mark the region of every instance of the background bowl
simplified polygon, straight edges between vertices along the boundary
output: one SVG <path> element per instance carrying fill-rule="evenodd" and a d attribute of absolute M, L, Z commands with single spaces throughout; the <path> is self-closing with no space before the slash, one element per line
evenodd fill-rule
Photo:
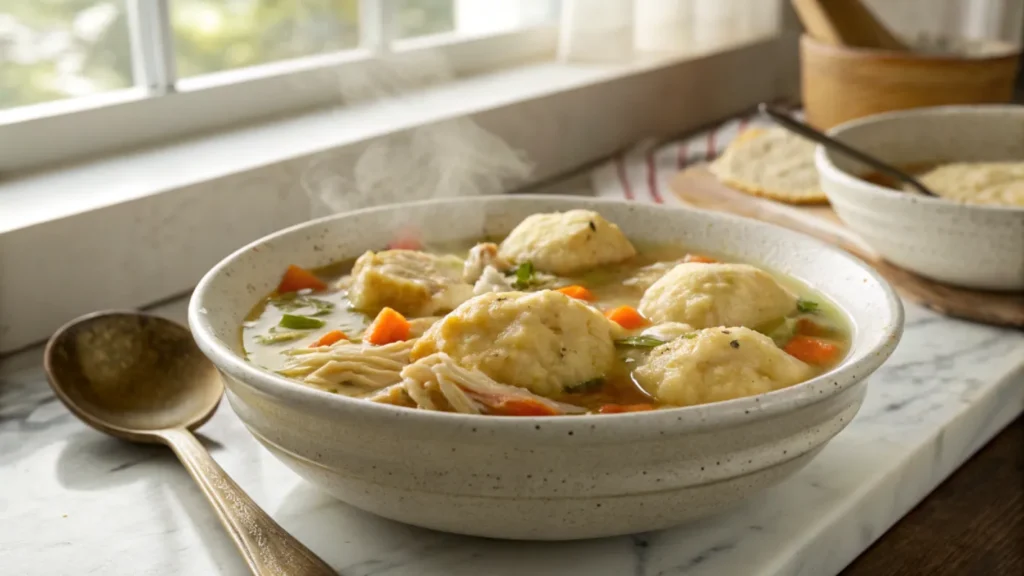
<path fill-rule="evenodd" d="M 896 265 L 931 279 L 967 288 L 1007 291 L 1024 290 L 1024 208 L 965 204 L 897 191 L 866 181 L 856 176 L 870 172 L 868 168 L 819 146 L 815 155 L 822 187 L 838 216 L 884 258 Z M 894 165 L 949 161 L 1024 160 L 1024 106 L 965 106 L 931 108 L 888 113 L 846 123 L 831 130 L 830 135 Z"/>
<path fill-rule="evenodd" d="M 846 121 L 878 113 L 920 107 L 961 104 L 1007 103 L 1011 100 L 1020 57 L 1020 49 L 1009 45 L 1001 46 L 990 56 L 966 58 L 910 52 L 895 52 L 829 45 L 804 34 L 800 43 L 802 98 L 808 122 L 821 129 L 827 129 Z"/>
<path fill-rule="evenodd" d="M 750 220 L 716 214 L 623 202 L 563 197 L 497 196 L 417 203 L 366 210 L 314 221 L 279 232 L 236 252 L 212 269 L 198 285 L 190 303 L 189 322 L 198 344 L 226 376 L 228 402 L 255 437 L 274 454 L 309 482 L 351 505 L 402 522 L 451 532 L 499 538 L 559 540 L 605 536 L 659 529 L 723 509 L 797 471 L 855 416 L 866 391 L 864 379 L 890 355 L 902 331 L 902 306 L 881 277 L 853 257 L 797 233 Z M 772 393 L 715 404 L 633 414 L 538 418 L 491 417 L 428 412 L 355 400 L 304 386 L 247 363 L 241 352 L 240 324 L 253 305 L 274 288 L 287 264 L 316 267 L 384 246 L 398 229 L 421 222 L 426 240 L 445 241 L 505 234 L 529 214 L 580 208 L 592 208 L 618 224 L 633 240 L 679 243 L 698 251 L 724 252 L 803 279 L 830 296 L 850 318 L 854 327 L 852 351 L 839 367 L 814 380 Z"/>

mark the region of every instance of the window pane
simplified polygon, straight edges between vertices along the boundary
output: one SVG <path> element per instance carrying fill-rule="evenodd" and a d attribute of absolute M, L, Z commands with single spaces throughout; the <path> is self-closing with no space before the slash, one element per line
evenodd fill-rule
<path fill-rule="evenodd" d="M 451 32 L 455 29 L 455 0 L 398 0 L 396 8 L 395 21 L 395 39 L 402 39 Z"/>
<path fill-rule="evenodd" d="M 171 8 L 178 77 L 187 77 L 305 56 L 354 48 L 359 43 L 358 20 L 358 0 L 172 0 Z"/>
<path fill-rule="evenodd" d="M 132 86 L 131 56 L 124 0 L 68 0 L 45 2 L 38 0 L 0 0 L 0 109 L 85 95 Z"/>

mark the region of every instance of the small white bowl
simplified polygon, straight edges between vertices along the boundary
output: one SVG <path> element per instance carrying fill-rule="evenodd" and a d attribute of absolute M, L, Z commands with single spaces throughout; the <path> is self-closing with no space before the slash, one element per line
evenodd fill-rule
<path fill-rule="evenodd" d="M 819 145 L 815 157 L 821 185 L 838 216 L 882 257 L 898 266 L 937 281 L 966 288 L 1001 291 L 1024 291 L 1024 207 L 974 205 L 897 191 L 858 178 L 871 169 Z M 935 162 L 1024 160 L 1024 106 L 981 105 L 924 108 L 880 114 L 848 122 L 829 130 L 830 135 L 896 166 Z"/>
<path fill-rule="evenodd" d="M 433 201 L 365 210 L 310 222 L 271 235 L 227 257 L 201 280 L 190 302 L 189 323 L 199 345 L 225 375 L 228 402 L 260 443 L 305 479 L 347 503 L 393 520 L 445 531 L 497 538 L 558 540 L 597 537 L 659 529 L 722 510 L 799 470 L 854 418 L 866 391 L 865 379 L 892 353 L 902 332 L 903 308 L 889 286 L 869 267 L 845 253 L 800 234 L 751 220 L 693 210 L 671 209 L 634 203 L 565 197 L 497 196 L 470 199 Z M 441 413 L 377 404 L 328 393 L 295 382 L 246 362 L 241 345 L 240 324 L 258 300 L 274 288 L 287 264 L 316 267 L 383 247 L 399 229 L 418 222 L 427 241 L 464 240 L 504 234 L 531 213 L 592 208 L 620 226 L 632 240 L 682 244 L 695 250 L 727 253 L 802 279 L 826 294 L 848 315 L 854 329 L 851 350 L 840 366 L 820 377 L 776 392 L 719 403 L 645 413 L 537 418 L 496 417 Z"/>

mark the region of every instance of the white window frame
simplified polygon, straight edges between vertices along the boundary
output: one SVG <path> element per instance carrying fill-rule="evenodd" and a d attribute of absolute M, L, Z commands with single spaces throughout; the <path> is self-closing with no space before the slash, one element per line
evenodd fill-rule
<path fill-rule="evenodd" d="M 475 31 L 459 18 L 459 11 L 467 11 L 461 4 L 480 0 L 456 0 L 456 32 L 406 40 L 393 40 L 395 0 L 360 0 L 360 46 L 354 49 L 281 61 L 183 79 L 176 78 L 169 0 L 127 0 L 135 86 L 127 89 L 0 111 L 0 174 L 23 171 L 142 146 L 297 111 L 342 104 L 337 82 L 342 75 L 365 73 L 386 58 L 393 65 L 412 64 L 427 51 L 448 63 L 453 79 L 555 57 L 558 31 L 554 20 L 502 32 Z M 556 13 L 557 0 L 526 0 L 551 5 L 550 17 Z"/>

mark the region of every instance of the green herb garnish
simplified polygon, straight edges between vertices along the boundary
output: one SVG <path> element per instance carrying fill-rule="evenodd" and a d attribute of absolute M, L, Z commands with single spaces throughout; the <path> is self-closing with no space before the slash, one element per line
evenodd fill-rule
<path fill-rule="evenodd" d="M 597 378 L 575 385 L 566 387 L 565 390 L 568 393 L 574 394 L 592 392 L 598 390 L 603 386 L 604 382 L 603 378 Z"/>
<path fill-rule="evenodd" d="M 653 348 L 666 343 L 665 341 L 649 336 L 633 336 L 614 341 L 616 345 L 621 346 L 644 348 Z"/>
<path fill-rule="evenodd" d="M 288 314 L 284 314 L 279 322 L 278 326 L 285 328 L 296 330 L 307 330 L 319 328 L 324 326 L 325 321 L 307 316 Z"/>
<path fill-rule="evenodd" d="M 534 280 L 535 268 L 531 261 L 527 261 L 519 264 L 515 271 L 515 275 L 516 279 L 513 283 L 513 287 L 518 290 L 523 290 L 529 287 Z"/>
<path fill-rule="evenodd" d="M 282 310 L 293 311 L 305 308 L 313 308 L 311 315 L 316 316 L 327 314 L 334 308 L 334 303 L 324 300 L 306 295 L 301 295 L 296 292 L 289 292 L 278 296 L 268 301 L 274 306 Z"/>
<path fill-rule="evenodd" d="M 771 338 L 778 347 L 783 348 L 795 335 L 797 322 L 796 318 L 786 317 L 757 328 L 757 331 Z"/>
<path fill-rule="evenodd" d="M 266 345 L 282 343 L 298 339 L 306 335 L 306 333 L 297 331 L 291 332 L 277 332 L 272 330 L 270 334 L 257 336 L 255 337 L 256 342 Z"/>
<path fill-rule="evenodd" d="M 818 303 L 810 300 L 798 299 L 797 304 L 797 308 L 799 312 L 804 313 L 814 313 L 818 311 L 819 307 Z"/>

